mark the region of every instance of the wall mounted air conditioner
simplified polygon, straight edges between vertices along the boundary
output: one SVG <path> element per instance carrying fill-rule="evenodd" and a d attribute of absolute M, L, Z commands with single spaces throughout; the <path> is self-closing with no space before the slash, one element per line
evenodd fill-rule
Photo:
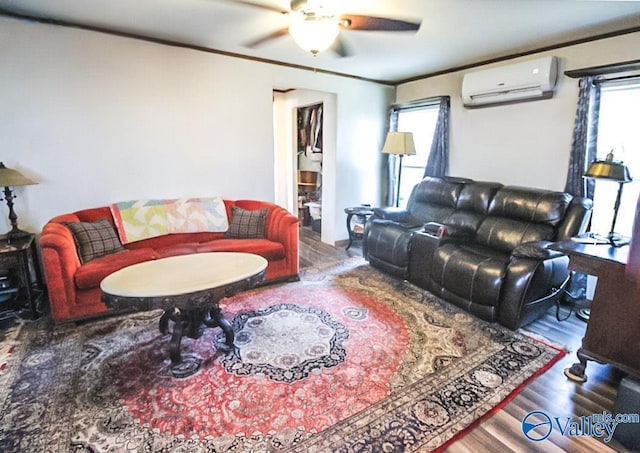
<path fill-rule="evenodd" d="M 552 97 L 556 82 L 557 70 L 557 57 L 547 57 L 464 74 L 462 88 L 463 105 L 470 107 L 486 106 L 528 100 L 548 98 Z"/>

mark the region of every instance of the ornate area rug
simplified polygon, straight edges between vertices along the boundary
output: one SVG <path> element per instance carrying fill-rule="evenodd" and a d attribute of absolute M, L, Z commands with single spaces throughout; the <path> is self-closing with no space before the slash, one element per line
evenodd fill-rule
<path fill-rule="evenodd" d="M 15 357 L 13 354 L 18 343 L 17 338 L 23 326 L 23 323 L 18 323 L 0 331 L 0 376 L 4 375 L 6 369 L 11 366 L 11 363 Z"/>
<path fill-rule="evenodd" d="M 545 344 L 479 320 L 406 283 L 380 273 L 357 258 L 323 270 L 306 270 L 300 282 L 257 289 L 223 301 L 223 312 L 234 326 L 236 350 L 226 355 L 216 351 L 215 345 L 225 341 L 220 329 L 207 329 L 201 338 L 182 340 L 183 366 L 172 369 L 168 356 L 168 338 L 158 331 L 159 312 L 150 312 L 55 328 L 26 326 L 13 352 L 20 360 L 7 370 L 0 395 L 0 451 L 56 451 L 241 452 L 428 451 L 444 447 L 513 396 L 525 383 L 551 366 L 564 352 Z"/>

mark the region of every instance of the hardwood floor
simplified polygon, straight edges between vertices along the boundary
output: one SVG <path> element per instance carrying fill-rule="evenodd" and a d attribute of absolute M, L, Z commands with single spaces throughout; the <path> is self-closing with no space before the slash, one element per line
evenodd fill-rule
<path fill-rule="evenodd" d="M 336 247 L 320 242 L 320 233 L 312 231 L 310 227 L 300 227 L 300 248 L 299 252 L 301 268 L 317 265 L 328 264 L 354 256 L 362 256 L 361 244 L 355 241 L 349 249 L 345 251 L 346 242 Z"/>
<path fill-rule="evenodd" d="M 565 346 L 568 350 L 567 354 L 549 370 L 531 382 L 506 406 L 482 422 L 463 438 L 453 443 L 446 451 L 455 453 L 491 451 L 491 453 L 540 451 L 549 452 L 632 452 L 613 440 L 607 443 L 596 437 L 576 437 L 562 436 L 556 428 L 549 438 L 541 442 L 530 441 L 521 433 L 522 420 L 527 413 L 538 410 L 563 420 L 570 416 L 572 421 L 579 422 L 579 417 L 612 412 L 619 382 L 625 376 L 611 366 L 590 362 L 587 367 L 588 381 L 582 384 L 576 384 L 565 377 L 562 371 L 576 361 L 575 351 L 579 348 L 586 324 L 572 315 L 568 320 L 561 322 L 556 320 L 554 307 L 543 318 L 528 325 L 523 330 L 545 338 L 554 343 Z M 301 268 L 334 262 L 353 256 L 362 256 L 361 244 L 355 244 L 346 252 L 344 246 L 334 247 L 320 242 L 320 235 L 303 226 L 300 232 L 300 262 Z M 565 308 L 561 316 L 569 312 Z"/>

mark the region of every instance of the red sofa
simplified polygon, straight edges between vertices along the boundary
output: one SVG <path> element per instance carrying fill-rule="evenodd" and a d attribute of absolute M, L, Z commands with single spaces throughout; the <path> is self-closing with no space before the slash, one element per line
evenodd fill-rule
<path fill-rule="evenodd" d="M 63 224 L 70 222 L 92 222 L 106 218 L 114 225 L 111 209 L 107 206 L 83 210 L 58 216 L 49 221 L 43 228 L 40 243 L 52 317 L 55 321 L 74 320 L 106 314 L 110 311 L 101 300 L 100 283 L 104 277 L 128 265 L 164 257 L 201 252 L 229 251 L 254 253 L 263 256 L 268 262 L 264 282 L 271 283 L 277 281 L 294 281 L 298 279 L 298 219 L 280 206 L 263 201 L 243 200 L 236 201 L 224 200 L 228 219 L 230 219 L 232 205 L 247 210 L 268 209 L 265 226 L 265 239 L 228 239 L 220 232 L 203 232 L 168 234 L 125 244 L 125 250 L 95 259 L 86 263 L 81 263 L 71 231 Z"/>

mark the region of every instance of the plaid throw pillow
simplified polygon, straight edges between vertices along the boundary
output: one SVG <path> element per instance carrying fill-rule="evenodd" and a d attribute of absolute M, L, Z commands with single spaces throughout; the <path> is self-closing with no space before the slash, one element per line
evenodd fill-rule
<path fill-rule="evenodd" d="M 66 223 L 66 226 L 71 230 L 78 252 L 81 263 L 86 263 L 94 259 L 116 252 L 124 250 L 122 245 L 113 227 L 107 219 L 103 219 L 95 222 L 80 222 Z"/>
<path fill-rule="evenodd" d="M 233 206 L 231 220 L 227 231 L 224 236 L 227 238 L 265 238 L 265 226 L 268 209 L 263 209 L 250 211 Z"/>

